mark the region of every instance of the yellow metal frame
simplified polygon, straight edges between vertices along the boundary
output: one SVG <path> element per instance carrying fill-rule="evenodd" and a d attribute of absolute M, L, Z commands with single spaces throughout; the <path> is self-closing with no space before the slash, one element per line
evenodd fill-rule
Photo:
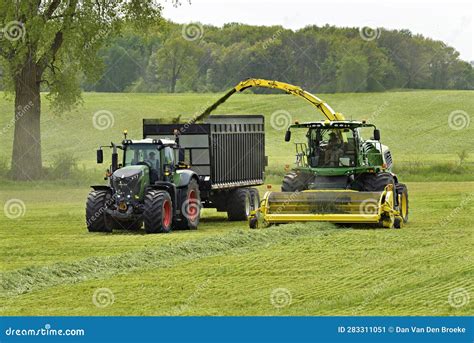
<path fill-rule="evenodd" d="M 395 209 L 393 189 L 393 185 L 387 185 L 384 190 L 380 195 L 378 202 L 378 209 L 376 214 L 312 214 L 282 214 L 268 213 L 269 205 L 268 203 L 271 191 L 266 192 L 260 204 L 260 208 L 252 212 L 249 218 L 249 224 L 251 228 L 262 227 L 266 227 L 272 224 L 295 222 L 322 222 L 345 223 L 356 223 L 379 224 L 384 227 L 389 228 L 393 228 L 396 218 L 401 219 L 400 213 Z M 328 192 L 340 192 L 340 190 L 307 190 L 300 193 L 307 193 L 311 192 L 315 193 Z M 348 193 L 353 192 L 359 192 L 352 190 L 347 190 Z M 288 193 L 290 197 L 293 193 Z"/>
<path fill-rule="evenodd" d="M 240 82 L 226 94 L 209 107 L 201 114 L 195 118 L 195 121 L 199 121 L 205 118 L 214 110 L 236 92 L 241 92 L 252 87 L 257 87 L 275 89 L 281 90 L 289 94 L 302 98 L 318 109 L 326 118 L 328 120 L 332 121 L 345 120 L 344 116 L 340 113 L 336 112 L 324 101 L 318 97 L 302 89 L 301 87 L 286 83 L 274 80 L 270 80 L 253 78 L 249 78 Z"/>
<path fill-rule="evenodd" d="M 304 99 L 309 102 L 319 110 L 320 110 L 327 119 L 331 121 L 340 120 L 345 120 L 344 116 L 340 113 L 335 112 L 326 102 L 314 95 L 302 89 L 301 87 L 286 83 L 274 80 L 259 79 L 252 78 L 242 81 L 234 87 L 235 90 L 240 92 L 248 88 L 255 87 L 261 87 L 265 88 L 278 89 L 290 94 L 300 97 Z"/>

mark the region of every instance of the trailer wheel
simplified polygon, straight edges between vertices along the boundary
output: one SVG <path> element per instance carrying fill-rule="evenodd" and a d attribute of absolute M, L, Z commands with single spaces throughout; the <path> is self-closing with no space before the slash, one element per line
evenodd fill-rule
<path fill-rule="evenodd" d="M 102 190 L 95 190 L 90 192 L 86 203 L 86 222 L 87 228 L 89 232 L 112 232 L 112 227 L 110 223 L 110 219 L 105 211 L 107 202 L 112 196 L 110 191 Z"/>
<path fill-rule="evenodd" d="M 193 230 L 197 229 L 200 219 L 201 205 L 200 196 L 200 192 L 198 183 L 194 178 L 189 183 L 186 189 L 180 191 L 178 204 L 180 209 L 180 213 L 175 223 L 175 227 L 179 229 L 189 229 Z"/>
<path fill-rule="evenodd" d="M 143 217 L 144 221 L 145 231 L 148 233 L 167 233 L 171 231 L 173 219 L 173 210 L 171 198 L 168 192 L 159 190 L 157 191 L 153 190 L 148 192 L 145 196 Z"/>
<path fill-rule="evenodd" d="M 258 190 L 254 188 L 249 188 L 248 191 L 250 192 L 251 204 L 251 210 L 257 210 L 260 206 L 260 198 Z"/>
<path fill-rule="evenodd" d="M 227 207 L 228 219 L 231 221 L 241 221 L 248 220 L 248 216 L 250 215 L 251 207 L 251 198 L 250 193 L 247 189 L 243 188 L 239 188 L 232 191 L 229 196 L 227 200 Z"/>

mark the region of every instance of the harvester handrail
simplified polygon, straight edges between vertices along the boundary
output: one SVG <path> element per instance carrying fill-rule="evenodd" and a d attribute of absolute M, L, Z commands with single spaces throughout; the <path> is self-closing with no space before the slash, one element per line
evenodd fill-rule
<path fill-rule="evenodd" d="M 241 92 L 252 87 L 258 87 L 276 89 L 282 90 L 288 94 L 291 94 L 304 99 L 310 103 L 315 107 L 330 121 L 345 120 L 344 116 L 340 113 L 335 112 L 326 102 L 309 92 L 302 89 L 301 87 L 286 83 L 274 80 L 258 79 L 254 78 L 250 78 L 240 82 L 222 97 L 209 107 L 195 119 L 198 121 L 204 119 L 221 104 L 225 102 L 232 95 L 237 92 Z"/>

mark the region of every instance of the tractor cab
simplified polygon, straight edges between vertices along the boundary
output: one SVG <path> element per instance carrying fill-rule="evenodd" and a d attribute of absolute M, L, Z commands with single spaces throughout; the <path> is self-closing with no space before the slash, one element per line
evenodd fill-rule
<path fill-rule="evenodd" d="M 136 140 L 124 140 L 122 144 L 123 148 L 123 168 L 136 169 L 136 166 L 146 166 L 149 172 L 150 182 L 154 183 L 158 181 L 166 180 L 174 171 L 179 148 L 175 141 L 164 139 L 157 140 L 146 138 L 148 139 Z"/>

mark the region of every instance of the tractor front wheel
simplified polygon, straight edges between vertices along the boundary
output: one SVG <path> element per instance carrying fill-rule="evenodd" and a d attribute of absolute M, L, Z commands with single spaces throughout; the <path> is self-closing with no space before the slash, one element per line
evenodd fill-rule
<path fill-rule="evenodd" d="M 148 192 L 145 196 L 143 217 L 145 230 L 148 233 L 167 233 L 171 231 L 173 219 L 173 207 L 171 198 L 167 191 L 157 190 L 153 190 Z"/>
<path fill-rule="evenodd" d="M 112 198 L 111 192 L 106 190 L 95 190 L 89 193 L 86 204 L 86 222 L 87 228 L 89 232 L 112 232 L 112 227 L 110 224 L 110 218 L 108 218 L 108 215 L 105 210 L 106 210 L 107 202 Z"/>

